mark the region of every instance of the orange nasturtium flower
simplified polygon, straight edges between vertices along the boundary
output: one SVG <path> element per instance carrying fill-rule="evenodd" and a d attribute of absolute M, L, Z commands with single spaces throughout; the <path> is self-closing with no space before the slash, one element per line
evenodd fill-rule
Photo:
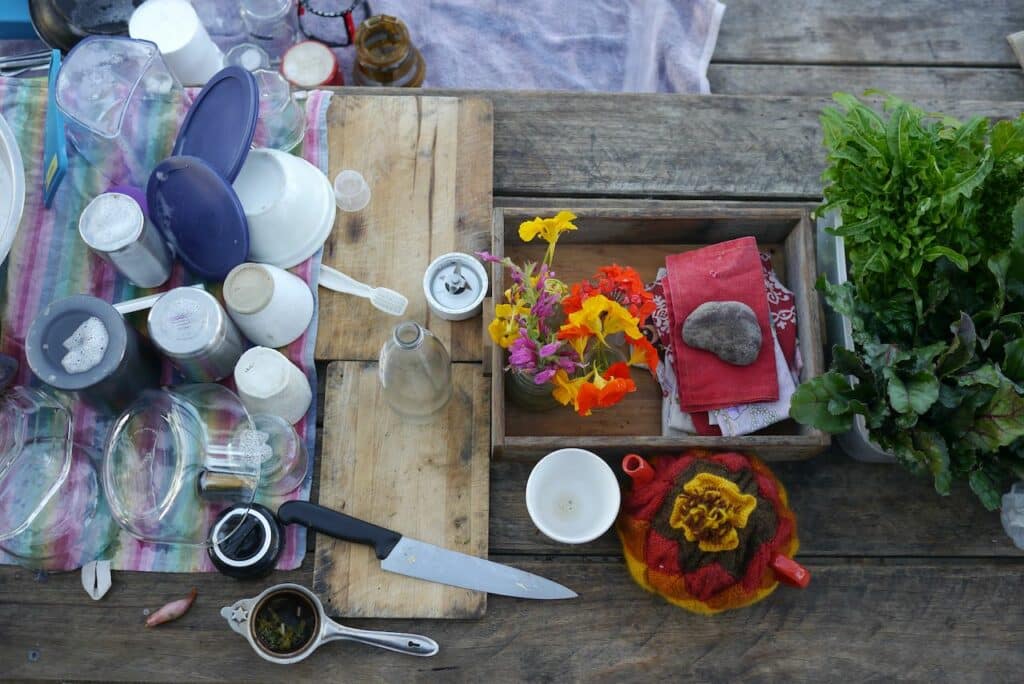
<path fill-rule="evenodd" d="M 568 323 L 561 327 L 558 334 L 559 339 L 571 340 L 581 336 L 586 332 L 588 336 L 596 336 L 602 343 L 606 343 L 606 337 L 622 331 L 627 338 L 635 340 L 643 337 L 636 321 L 624 307 L 602 295 L 596 295 L 584 300 L 581 309 L 568 315 Z"/>
<path fill-rule="evenodd" d="M 558 371 L 553 380 L 555 386 L 553 397 L 565 406 L 571 401 L 580 416 L 589 416 L 594 408 L 605 408 L 615 405 L 627 394 L 636 390 L 635 384 L 630 377 L 628 366 L 622 361 L 609 367 L 603 375 L 593 371 L 586 375 L 575 379 L 569 379 L 567 373 L 563 370 Z"/>

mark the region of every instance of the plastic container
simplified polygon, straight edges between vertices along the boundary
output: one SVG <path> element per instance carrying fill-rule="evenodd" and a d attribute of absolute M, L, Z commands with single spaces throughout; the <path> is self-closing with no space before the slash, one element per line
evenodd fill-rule
<path fill-rule="evenodd" d="M 241 16 L 249 35 L 249 40 L 258 45 L 268 53 L 272 65 L 280 64 L 283 54 L 299 39 L 297 12 L 295 0 L 240 0 Z"/>
<path fill-rule="evenodd" d="M 201 86 L 223 66 L 224 56 L 201 22 L 195 8 L 186 0 L 147 0 L 135 9 L 129 21 L 129 33 L 132 38 L 151 41 L 156 44 L 169 67 L 181 83 L 190 86 Z"/>
<path fill-rule="evenodd" d="M 406 321 L 396 326 L 391 337 L 383 346 L 379 356 L 379 376 L 383 389 L 382 394 L 387 404 L 398 413 L 410 419 L 425 419 L 439 412 L 446 406 L 452 395 L 452 377 L 450 356 L 442 343 L 428 330 L 414 322 Z"/>
<path fill-rule="evenodd" d="M 367 206 L 371 198 L 371 190 L 366 180 L 359 172 L 349 169 L 344 169 L 336 175 L 333 182 L 333 190 L 337 207 L 346 212 L 359 212 Z"/>
<path fill-rule="evenodd" d="M 817 248 L 817 262 L 829 281 L 836 284 L 841 284 L 847 282 L 847 264 L 843 239 L 828 232 L 827 228 L 840 225 L 841 220 L 836 214 L 831 214 L 827 217 L 818 219 L 816 232 Z M 853 427 L 848 431 L 837 436 L 836 440 L 845 452 L 856 460 L 878 463 L 895 463 L 895 456 L 882 449 L 871 441 L 864 416 L 855 414 Z M 851 321 L 834 310 L 823 301 L 828 335 L 831 344 L 826 345 L 828 350 L 833 345 L 840 345 L 851 351 L 855 351 Z"/>
<path fill-rule="evenodd" d="M 267 447 L 238 397 L 224 386 L 212 384 L 198 384 L 145 392 L 113 424 L 103 459 L 102 474 L 104 491 L 115 519 L 122 528 L 137 538 L 151 542 L 197 546 L 208 546 L 210 525 L 219 513 L 230 506 L 251 504 L 258 490 L 262 461 L 261 450 Z M 233 526 L 222 530 L 225 539 L 233 532 Z"/>
<path fill-rule="evenodd" d="M 155 163 L 167 155 L 171 148 L 155 149 L 151 137 L 139 138 L 137 132 L 176 127 L 182 86 L 168 68 L 154 43 L 121 37 L 104 37 L 92 36 L 75 46 L 63 61 L 56 83 L 56 104 L 66 119 L 68 136 L 77 150 L 89 163 L 112 171 L 111 181 L 143 186 Z"/>
<path fill-rule="evenodd" d="M 551 452 L 538 462 L 531 472 L 526 487 L 526 505 L 531 519 L 540 531 L 555 541 L 570 544 L 586 543 L 597 539 L 612 526 L 618 513 L 621 499 L 620 489 L 614 472 L 608 464 L 594 453 L 582 449 L 568 448 Z"/>
<path fill-rule="evenodd" d="M 53 395 L 38 389 L 18 386 L 9 389 L 0 396 L 0 549 L 14 557 L 19 564 L 32 568 L 65 570 L 87 561 L 86 552 L 96 555 L 103 553 L 115 530 L 107 510 L 101 503 L 98 479 L 87 455 L 76 459 L 72 452 L 72 415 Z"/>
<path fill-rule="evenodd" d="M 266 69 L 258 69 L 253 72 L 259 87 L 259 118 L 254 139 L 255 145 L 277 149 L 286 152 L 296 147 L 303 139 L 306 129 L 305 111 L 293 97 L 287 82 L 279 72 Z"/>
<path fill-rule="evenodd" d="M 304 159 L 273 149 L 255 149 L 250 152 L 233 186 L 243 209 L 248 224 L 249 246 L 249 261 L 273 264 L 281 268 L 291 268 L 306 260 L 321 247 L 333 229 L 336 209 L 330 182 L 317 168 Z"/>
<path fill-rule="evenodd" d="M 304 334 L 309 327 L 314 313 L 313 295 L 307 284 L 299 277 L 287 271 L 268 264 L 245 263 L 234 268 L 228 275 L 223 288 L 223 295 L 228 313 L 247 338 L 256 344 L 266 347 L 277 348 L 290 344 Z"/>

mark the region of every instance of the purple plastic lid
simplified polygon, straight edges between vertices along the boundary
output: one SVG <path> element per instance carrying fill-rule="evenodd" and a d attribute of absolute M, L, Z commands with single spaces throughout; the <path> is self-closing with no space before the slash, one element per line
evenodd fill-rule
<path fill-rule="evenodd" d="M 257 123 L 259 108 L 259 91 L 256 79 L 249 71 L 237 66 L 229 66 L 216 73 L 200 91 L 182 123 L 173 150 L 173 154 L 200 157 L 229 182 L 233 181 L 239 172 L 251 146 Z"/>
<path fill-rule="evenodd" d="M 161 162 L 151 174 L 147 187 L 147 197 L 151 220 L 161 231 L 174 248 L 176 253 L 190 270 L 204 279 L 215 281 L 222 281 L 231 269 L 247 260 L 249 248 L 248 224 L 241 204 L 230 183 L 201 158 L 188 156 L 172 156 Z"/>

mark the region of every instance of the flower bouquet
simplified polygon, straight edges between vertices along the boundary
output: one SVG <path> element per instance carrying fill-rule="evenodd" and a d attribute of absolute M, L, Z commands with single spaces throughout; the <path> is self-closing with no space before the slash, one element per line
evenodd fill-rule
<path fill-rule="evenodd" d="M 653 373 L 658 363 L 657 352 L 640 330 L 655 308 L 653 298 L 634 269 L 615 265 L 601 267 L 591 279 L 569 286 L 557 278 L 552 268 L 556 243 L 562 233 L 576 230 L 574 213 L 563 211 L 551 218 L 537 218 L 521 223 L 518 236 L 526 243 L 539 237 L 548 244 L 543 260 L 516 265 L 508 258 L 500 259 L 488 253 L 478 254 L 485 261 L 499 263 L 508 270 L 513 284 L 504 292 L 504 302 L 495 306 L 495 317 L 488 328 L 492 340 L 508 352 L 508 370 L 511 376 L 510 388 L 520 387 L 519 395 L 513 394 L 513 400 L 529 409 L 571 404 L 580 416 L 589 416 L 594 409 L 612 407 L 637 388 L 629 372 L 632 365 L 644 365 Z M 530 403 L 528 395 L 540 400 Z"/>

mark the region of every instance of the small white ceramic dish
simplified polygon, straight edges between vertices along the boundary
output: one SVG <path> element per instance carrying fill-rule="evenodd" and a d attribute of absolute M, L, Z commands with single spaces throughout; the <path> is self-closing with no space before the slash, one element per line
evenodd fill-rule
<path fill-rule="evenodd" d="M 531 519 L 539 530 L 554 541 L 570 544 L 581 544 L 595 540 L 611 527 L 617 516 L 621 500 L 619 485 L 612 469 L 606 462 L 594 453 L 579 448 L 565 448 L 550 453 L 538 462 L 531 472 L 526 487 L 526 504 Z"/>

